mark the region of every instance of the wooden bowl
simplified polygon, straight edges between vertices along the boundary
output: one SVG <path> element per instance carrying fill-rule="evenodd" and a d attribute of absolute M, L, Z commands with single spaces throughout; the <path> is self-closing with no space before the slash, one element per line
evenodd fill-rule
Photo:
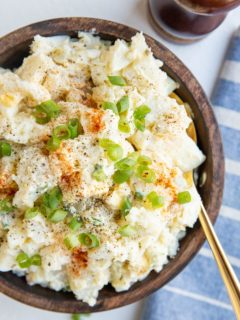
<path fill-rule="evenodd" d="M 118 293 L 110 286 L 105 287 L 100 293 L 96 305 L 91 307 L 84 303 L 75 299 L 73 293 L 57 292 L 37 285 L 28 286 L 24 278 L 20 278 L 10 272 L 0 274 L 0 291 L 17 300 L 32 306 L 53 311 L 69 313 L 88 312 L 94 312 L 112 309 L 132 303 L 148 295 L 164 285 L 181 271 L 200 249 L 205 239 L 203 232 L 197 221 L 193 229 L 189 229 L 186 236 L 180 243 L 180 249 L 177 254 L 163 269 L 160 273 L 151 272 L 145 280 L 137 282 L 127 291 Z M 164 70 L 175 80 L 181 84 L 177 92 L 182 99 L 190 104 L 194 114 L 195 124 L 197 130 L 199 146 L 208 158 L 199 170 L 200 174 L 205 171 L 207 175 L 206 183 L 198 189 L 212 222 L 214 222 L 218 214 L 221 203 L 224 180 L 224 162 L 222 144 L 219 129 L 210 104 L 197 80 L 187 68 L 171 51 L 149 36 L 145 35 L 147 43 L 151 48 L 155 56 L 164 62 Z M 113 40 L 120 38 L 128 41 L 136 34 L 137 30 L 118 23 L 97 19 L 96 18 L 63 18 L 45 21 L 30 25 L 13 32 L 0 39 L 0 67 L 13 68 L 19 66 L 24 58 L 29 52 L 29 46 L 36 34 L 47 36 L 66 34 L 76 38 L 77 31 L 94 31 L 104 39 Z"/>

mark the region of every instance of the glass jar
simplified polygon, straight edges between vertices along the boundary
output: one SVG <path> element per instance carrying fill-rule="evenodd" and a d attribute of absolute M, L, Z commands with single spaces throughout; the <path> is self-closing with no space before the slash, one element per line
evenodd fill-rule
<path fill-rule="evenodd" d="M 155 25 L 160 33 L 169 39 L 179 42 L 190 42 L 198 40 L 202 38 L 217 28 L 223 21 L 230 10 L 240 5 L 240 0 L 148 0 L 150 13 Z"/>

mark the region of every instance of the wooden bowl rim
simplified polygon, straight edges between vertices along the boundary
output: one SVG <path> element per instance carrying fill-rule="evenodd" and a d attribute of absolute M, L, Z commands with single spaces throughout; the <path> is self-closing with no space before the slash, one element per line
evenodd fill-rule
<path fill-rule="evenodd" d="M 150 277 L 150 275 L 135 288 L 134 287 L 127 291 L 113 294 L 113 292 L 107 293 L 105 297 L 99 296 L 97 303 L 94 307 L 90 307 L 85 303 L 78 301 L 73 297 L 59 298 L 55 292 L 51 290 L 52 294 L 45 296 L 41 296 L 32 290 L 27 290 L 10 281 L 4 277 L 4 273 L 0 273 L 0 291 L 5 294 L 21 302 L 31 306 L 47 310 L 66 313 L 93 312 L 108 310 L 126 305 L 134 302 L 148 295 L 163 286 L 180 272 L 190 261 L 194 257 L 201 247 L 205 239 L 205 237 L 199 223 L 196 223 L 192 232 L 194 244 L 194 249 L 182 253 L 180 263 L 176 257 L 166 265 L 161 272 Z M 197 80 L 185 65 L 168 49 L 163 45 L 148 35 L 144 34 L 148 44 L 152 49 L 155 56 L 159 57 L 161 51 L 161 59 L 166 67 L 173 72 L 176 77 L 180 79 L 187 91 L 192 95 L 208 129 L 211 125 L 211 131 L 208 135 L 211 148 L 212 164 L 213 179 L 209 191 L 212 200 L 205 205 L 210 217 L 211 221 L 215 223 L 220 207 L 222 198 L 224 181 L 224 158 L 220 132 L 211 106 L 203 90 Z M 79 31 L 96 31 L 96 34 L 104 34 L 113 38 L 121 38 L 127 40 L 139 31 L 131 27 L 119 23 L 106 20 L 84 17 L 69 17 L 65 18 L 52 19 L 34 23 L 16 30 L 8 34 L 0 39 L 0 57 L 8 50 L 27 41 L 37 34 L 48 36 Z M 164 271 L 166 275 L 163 281 L 163 275 Z M 165 272 L 168 267 L 169 270 Z"/>

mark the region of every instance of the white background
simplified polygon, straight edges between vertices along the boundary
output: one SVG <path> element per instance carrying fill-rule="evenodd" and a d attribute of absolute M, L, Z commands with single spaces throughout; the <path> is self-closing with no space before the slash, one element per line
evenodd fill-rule
<path fill-rule="evenodd" d="M 219 72 L 231 36 L 233 32 L 240 24 L 240 8 L 229 14 L 224 23 L 214 32 L 202 41 L 189 45 L 177 45 L 167 42 L 159 37 L 150 24 L 148 18 L 147 5 L 146 0 L 0 0 L 0 37 L 22 26 L 35 22 L 51 18 L 69 16 L 83 16 L 108 19 L 126 24 L 136 28 L 152 36 L 162 42 L 178 56 L 191 70 L 198 79 L 209 97 Z M 24 305 L 14 301 L 0 294 L 0 320 L 70 320 L 69 315 L 55 313 L 38 310 Z M 139 320 L 142 306 L 142 301 L 132 305 L 108 312 L 104 312 L 92 315 L 88 320 Z"/>

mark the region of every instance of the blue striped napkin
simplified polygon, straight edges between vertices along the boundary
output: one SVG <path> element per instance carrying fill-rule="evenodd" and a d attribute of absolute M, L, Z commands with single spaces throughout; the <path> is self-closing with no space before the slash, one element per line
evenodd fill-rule
<path fill-rule="evenodd" d="M 215 225 L 215 229 L 239 279 L 240 277 L 240 28 L 234 36 L 231 42 L 221 74 L 212 97 L 212 101 L 217 118 L 222 132 L 226 161 L 225 188 L 223 202 L 219 217 Z M 206 242 L 199 253 L 182 273 L 162 289 L 152 295 L 146 300 L 142 320 L 234 320 L 235 316 L 230 303 L 227 293 L 220 276 L 211 252 L 209 247 Z"/>

